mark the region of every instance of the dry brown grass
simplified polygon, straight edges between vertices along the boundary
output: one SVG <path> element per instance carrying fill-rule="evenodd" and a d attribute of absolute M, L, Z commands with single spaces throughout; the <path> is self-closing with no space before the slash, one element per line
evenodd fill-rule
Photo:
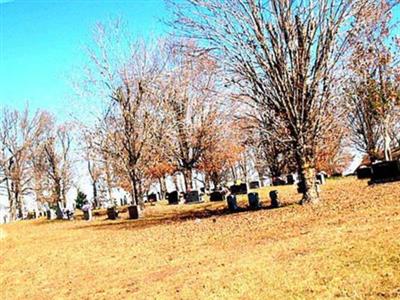
<path fill-rule="evenodd" d="M 300 199 L 294 187 L 279 187 L 280 195 L 287 205 L 279 209 L 227 214 L 222 203 L 207 203 L 195 205 L 168 206 L 164 204 L 148 207 L 144 219 L 136 221 L 126 220 L 126 212 L 119 221 L 106 221 L 102 214 L 92 222 L 78 220 L 70 222 L 40 220 L 15 223 L 1 226 L 0 273 L 0 293 L 2 299 L 328 299 L 335 298 L 368 299 L 400 297 L 400 183 L 395 183 L 368 187 L 366 182 L 347 178 L 340 180 L 333 180 L 323 187 L 323 204 L 311 207 L 302 207 L 294 203 Z M 264 200 L 270 188 L 261 190 Z"/>

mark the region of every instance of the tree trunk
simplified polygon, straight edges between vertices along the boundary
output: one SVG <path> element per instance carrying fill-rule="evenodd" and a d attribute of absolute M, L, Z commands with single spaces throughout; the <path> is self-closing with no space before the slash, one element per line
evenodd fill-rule
<path fill-rule="evenodd" d="M 138 179 L 136 175 L 136 171 L 134 170 L 132 170 L 130 175 L 132 188 L 134 197 L 134 203 L 132 204 L 140 206 L 140 208 L 144 208 L 144 204 L 142 200 L 142 196 L 141 191 L 140 182 L 138 182 Z"/>
<path fill-rule="evenodd" d="M 163 176 L 159 178 L 160 192 L 161 196 L 161 200 L 165 199 L 166 190 L 166 186 L 165 177 Z"/>
<path fill-rule="evenodd" d="M 143 190 L 143 186 L 142 181 L 140 178 L 137 183 L 138 185 L 138 202 L 141 210 L 142 209 L 143 211 L 144 207 L 143 196 L 144 195 Z"/>
<path fill-rule="evenodd" d="M 304 183 L 302 187 L 303 187 L 303 196 L 301 202 L 302 205 L 307 204 L 315 204 L 319 202 L 319 195 L 317 190 L 316 177 L 316 172 L 315 168 L 311 167 L 307 164 L 303 164 L 300 170 L 300 180 Z"/>
<path fill-rule="evenodd" d="M 54 181 L 55 184 L 54 191 L 56 199 L 54 199 L 56 203 L 61 202 L 62 200 L 61 189 L 61 185 L 59 177 L 58 179 L 57 177 Z"/>
<path fill-rule="evenodd" d="M 133 203 L 134 205 L 138 205 L 139 204 L 138 197 L 138 191 L 137 187 L 136 180 L 135 178 L 132 178 L 131 185 L 132 183 L 133 199 Z"/>
<path fill-rule="evenodd" d="M 113 185 L 112 180 L 112 176 L 109 164 L 109 163 L 106 159 L 105 170 L 106 180 L 107 190 L 109 198 L 109 200 L 112 200 L 113 197 L 112 192 Z M 132 196 L 132 202 L 134 201 L 133 194 Z"/>
<path fill-rule="evenodd" d="M 23 210 L 21 198 L 20 188 L 19 181 L 16 181 L 16 182 L 12 184 L 12 191 L 14 195 L 13 198 L 14 198 L 16 211 L 18 217 L 22 218 L 23 216 Z"/>
<path fill-rule="evenodd" d="M 256 172 L 257 171 L 260 184 L 260 187 L 263 187 L 263 181 L 264 175 L 260 169 L 256 168 Z"/>
<path fill-rule="evenodd" d="M 194 178 L 192 177 L 192 190 L 199 190 L 198 186 L 197 177 L 197 173 L 194 169 L 194 171 L 192 171 L 192 176 L 194 175 Z"/>
<path fill-rule="evenodd" d="M 237 175 L 235 169 L 235 167 L 231 167 L 231 171 L 233 180 L 236 184 L 237 179 Z"/>
<path fill-rule="evenodd" d="M 17 190 L 15 193 L 16 205 L 16 206 L 18 213 L 19 216 L 22 220 L 23 216 L 23 210 L 22 203 L 21 199 L 20 194 Z"/>
<path fill-rule="evenodd" d="M 99 204 L 97 192 L 97 186 L 96 181 L 93 181 L 92 184 L 93 192 L 93 196 L 94 208 L 98 208 L 100 206 Z"/>
<path fill-rule="evenodd" d="M 192 169 L 190 168 L 186 169 L 183 172 L 185 187 L 185 192 L 191 191 L 193 187 L 192 176 Z"/>
<path fill-rule="evenodd" d="M 314 165 L 311 161 L 311 158 L 304 154 L 297 153 L 296 156 L 298 167 L 301 185 L 301 189 L 303 194 L 303 196 L 300 202 L 302 205 L 309 204 L 315 204 L 319 202 L 319 196 L 317 188 L 316 177 L 316 171 Z"/>
<path fill-rule="evenodd" d="M 383 128 L 384 146 L 384 159 L 385 161 L 389 161 L 392 160 L 391 150 L 390 147 L 390 143 L 391 141 L 388 128 L 389 124 L 388 126 L 389 121 L 387 116 L 384 121 Z"/>
<path fill-rule="evenodd" d="M 15 200 L 11 191 L 10 183 L 8 178 L 6 178 L 7 191 L 8 195 L 9 203 L 10 217 L 11 221 L 14 221 L 16 218 L 16 205 Z"/>
<path fill-rule="evenodd" d="M 213 183 L 214 189 L 215 190 L 217 190 L 217 188 L 220 183 L 219 177 L 217 173 L 213 173 L 211 176 L 211 179 Z"/>
<path fill-rule="evenodd" d="M 176 191 L 179 192 L 178 177 L 177 178 L 178 174 L 174 174 L 176 175 L 172 175 L 172 178 Z"/>
<path fill-rule="evenodd" d="M 206 172 L 204 178 L 204 186 L 205 190 L 209 191 L 210 189 L 210 177 L 209 173 Z"/>

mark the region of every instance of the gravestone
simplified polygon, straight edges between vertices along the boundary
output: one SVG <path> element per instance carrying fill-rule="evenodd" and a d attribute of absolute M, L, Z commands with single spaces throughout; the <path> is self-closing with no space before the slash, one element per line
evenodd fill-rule
<path fill-rule="evenodd" d="M 236 212 L 238 209 L 236 196 L 234 195 L 228 195 L 227 200 L 228 207 L 229 211 L 234 212 Z"/>
<path fill-rule="evenodd" d="M 330 177 L 336 178 L 343 177 L 343 174 L 338 172 L 334 172 L 336 173 L 333 173 Z"/>
<path fill-rule="evenodd" d="M 224 200 L 224 196 L 221 192 L 215 191 L 216 192 L 212 192 L 210 195 L 210 201 L 222 201 Z"/>
<path fill-rule="evenodd" d="M 129 206 L 128 207 L 129 219 L 139 219 L 140 215 L 140 207 L 137 205 L 131 205 Z"/>
<path fill-rule="evenodd" d="M 153 193 L 149 195 L 148 194 L 147 200 L 148 198 L 148 202 L 156 202 L 158 201 L 158 197 L 157 194 Z"/>
<path fill-rule="evenodd" d="M 301 194 L 305 192 L 306 187 L 305 186 L 305 182 L 302 180 L 300 180 L 297 185 L 297 192 Z"/>
<path fill-rule="evenodd" d="M 242 194 L 244 195 L 248 193 L 248 185 L 246 183 L 242 183 L 241 185 L 240 183 L 240 190 L 239 188 L 240 194 Z"/>
<path fill-rule="evenodd" d="M 108 208 L 107 209 L 107 215 L 108 219 L 112 220 L 116 220 L 118 217 L 119 211 L 114 207 L 110 207 Z"/>
<path fill-rule="evenodd" d="M 178 204 L 179 202 L 179 196 L 177 191 L 174 191 L 170 193 L 167 193 L 167 199 L 169 204 Z"/>
<path fill-rule="evenodd" d="M 55 211 L 53 209 L 49 209 L 48 211 L 47 209 L 46 215 L 47 213 L 47 218 L 48 220 L 52 220 L 56 219 L 57 216 L 56 215 Z"/>
<path fill-rule="evenodd" d="M 28 212 L 27 217 L 28 220 L 34 219 L 38 218 L 36 216 L 36 212 L 34 211 L 30 211 L 32 212 Z"/>
<path fill-rule="evenodd" d="M 200 202 L 200 198 L 199 193 L 197 190 L 192 190 L 194 191 L 190 191 L 185 194 L 185 202 L 188 203 Z"/>
<path fill-rule="evenodd" d="M 56 213 L 57 219 L 64 219 L 65 215 L 64 216 L 64 212 L 60 205 L 57 205 L 56 209 Z"/>
<path fill-rule="evenodd" d="M 372 175 L 372 168 L 370 167 L 364 166 L 366 167 L 361 167 L 356 170 L 356 174 L 358 179 L 370 179 Z"/>
<path fill-rule="evenodd" d="M 322 173 L 318 173 L 316 176 L 316 180 L 321 184 L 325 184 L 325 175 Z"/>
<path fill-rule="evenodd" d="M 272 190 L 274 191 L 270 191 L 269 195 L 271 200 L 271 207 L 273 208 L 277 208 L 281 206 L 281 204 L 278 198 L 278 191 L 276 190 Z"/>
<path fill-rule="evenodd" d="M 246 183 L 243 183 L 239 185 L 232 185 L 230 188 L 231 193 L 235 195 L 243 195 L 248 193 L 248 187 Z"/>
<path fill-rule="evenodd" d="M 92 210 L 90 209 L 86 210 L 83 211 L 84 215 L 84 220 L 89 221 L 92 219 Z"/>
<path fill-rule="evenodd" d="M 81 209 L 83 211 L 84 215 L 84 219 L 88 221 L 90 221 L 92 218 L 92 208 L 91 204 L 87 201 L 85 201 L 85 202 Z"/>
<path fill-rule="evenodd" d="M 74 218 L 74 212 L 73 210 L 67 209 L 65 212 L 65 214 L 68 220 L 73 220 Z"/>
<path fill-rule="evenodd" d="M 261 207 L 259 199 L 259 194 L 257 193 L 249 193 L 248 196 L 248 200 L 250 209 L 259 209 Z"/>
<path fill-rule="evenodd" d="M 288 176 L 287 174 L 286 181 L 288 185 L 293 185 L 295 183 L 294 178 L 295 177 L 291 174 L 289 174 Z"/>
<path fill-rule="evenodd" d="M 239 190 L 239 186 L 237 185 L 234 185 L 230 186 L 230 192 L 233 194 L 238 194 Z"/>
<path fill-rule="evenodd" d="M 301 194 L 303 194 L 304 193 L 306 189 L 305 182 L 303 181 L 299 181 L 297 184 L 297 192 Z M 320 191 L 320 186 L 317 181 L 315 187 L 316 189 L 316 191 L 319 195 Z"/>
<path fill-rule="evenodd" d="M 398 160 L 394 160 L 390 161 L 386 161 L 377 163 L 372 165 L 372 169 L 371 180 L 369 184 L 381 183 L 397 181 L 400 181 L 400 161 Z"/>
<path fill-rule="evenodd" d="M 253 181 L 249 183 L 249 188 L 252 189 L 256 189 L 260 188 L 260 182 L 258 181 Z"/>
<path fill-rule="evenodd" d="M 274 177 L 272 180 L 272 184 L 273 186 L 277 186 L 286 185 L 286 183 L 282 178 L 278 177 Z"/>

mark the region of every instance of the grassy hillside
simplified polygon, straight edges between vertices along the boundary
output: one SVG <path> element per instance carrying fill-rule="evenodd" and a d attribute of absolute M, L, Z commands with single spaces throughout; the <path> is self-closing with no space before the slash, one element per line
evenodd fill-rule
<path fill-rule="evenodd" d="M 170 206 L 163 204 L 147 207 L 144 219 L 136 221 L 127 220 L 126 212 L 119 221 L 107 221 L 101 213 L 93 221 L 50 221 L 44 220 L 26 221 L 0 226 L 0 299 L 329 299 L 333 298 L 354 299 L 400 298 L 400 183 L 393 183 L 371 187 L 364 181 L 347 178 L 329 181 L 322 189 L 323 202 L 318 206 L 302 207 L 296 204 L 300 197 L 293 186 L 278 188 L 284 208 L 227 214 L 224 203 Z M 268 204 L 266 196 L 270 188 L 260 190 L 264 203 Z"/>

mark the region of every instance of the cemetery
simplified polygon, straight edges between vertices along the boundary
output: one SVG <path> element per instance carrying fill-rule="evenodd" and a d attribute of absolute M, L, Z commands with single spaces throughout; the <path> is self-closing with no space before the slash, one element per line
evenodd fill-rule
<path fill-rule="evenodd" d="M 65 299 L 400 299 L 400 0 L 273 0 L 263 1 L 249 0 L 49 1 L 0 0 L 0 83 L 0 300 Z"/>

